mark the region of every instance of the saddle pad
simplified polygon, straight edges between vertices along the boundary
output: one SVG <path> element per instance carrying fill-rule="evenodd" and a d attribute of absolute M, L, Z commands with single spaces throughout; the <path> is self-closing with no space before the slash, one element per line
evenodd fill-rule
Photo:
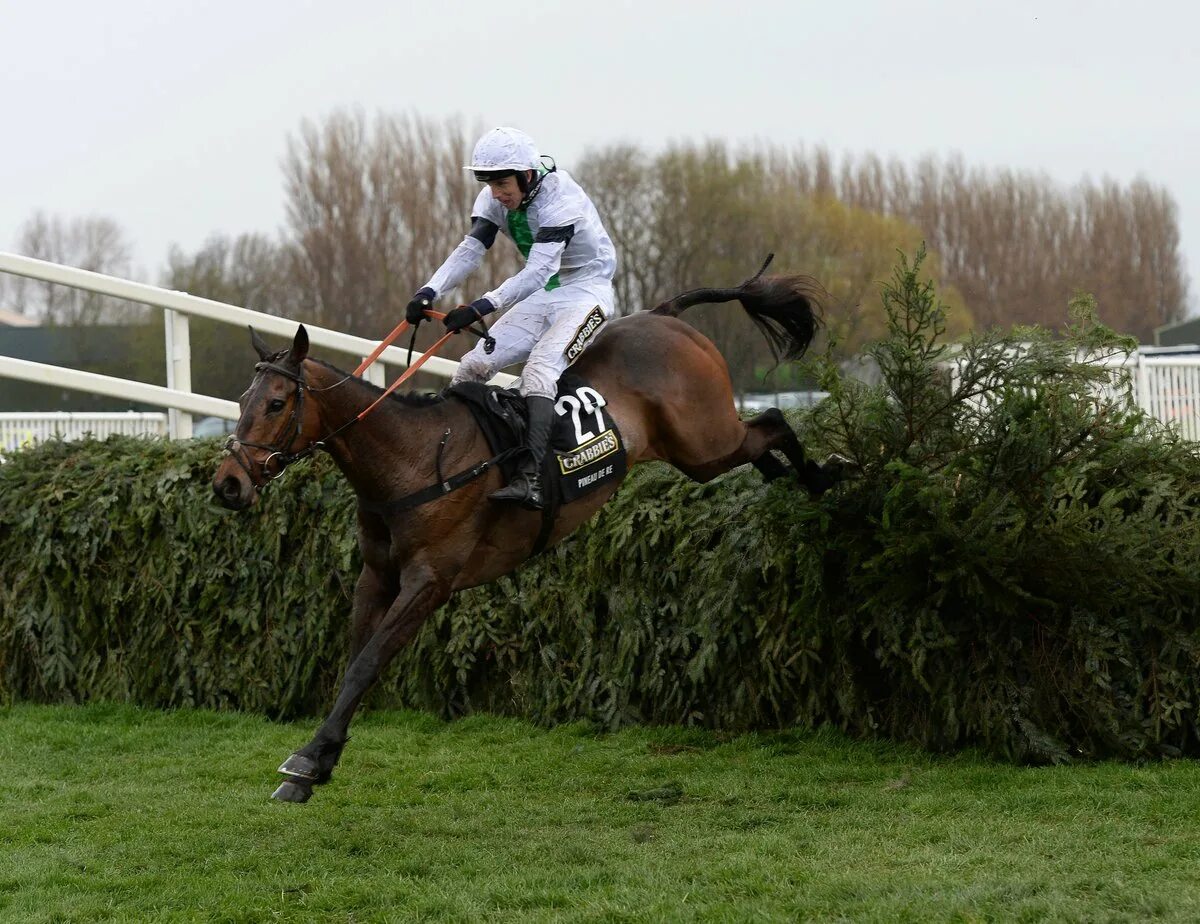
<path fill-rule="evenodd" d="M 543 481 L 553 506 L 573 501 L 602 486 L 623 479 L 627 469 L 625 448 L 615 421 L 604 410 L 608 401 L 576 373 L 568 371 L 559 379 L 555 421 L 552 427 L 549 450 L 543 464 Z M 495 455 L 522 444 L 526 427 L 525 399 L 515 390 L 473 383 L 462 383 L 446 393 L 467 402 Z M 507 480 L 517 466 L 516 460 L 502 466 Z"/>
<path fill-rule="evenodd" d="M 551 451 L 547 453 L 547 461 L 553 462 L 553 477 L 557 480 L 563 503 L 568 503 L 604 485 L 620 481 L 627 472 L 626 451 L 615 420 L 604 411 L 608 401 L 600 393 L 577 375 L 568 372 L 559 381 L 555 423 L 552 430 Z"/>

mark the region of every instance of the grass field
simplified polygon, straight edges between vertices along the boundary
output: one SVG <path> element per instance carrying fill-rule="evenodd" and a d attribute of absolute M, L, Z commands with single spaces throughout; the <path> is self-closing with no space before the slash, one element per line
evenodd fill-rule
<path fill-rule="evenodd" d="M 1200 767 L 1193 762 L 1016 769 L 971 755 L 939 758 L 906 748 L 852 742 L 828 732 L 725 737 L 679 729 L 646 729 L 601 736 L 579 725 L 545 731 L 519 721 L 479 717 L 448 724 L 415 713 L 374 713 L 359 720 L 336 778 L 304 806 L 271 802 L 275 765 L 307 739 L 313 724 L 279 725 L 248 716 L 195 712 L 164 713 L 119 707 L 16 707 L 0 711 L 0 921 L 235 921 L 852 920 L 881 921 L 1200 920 Z"/>

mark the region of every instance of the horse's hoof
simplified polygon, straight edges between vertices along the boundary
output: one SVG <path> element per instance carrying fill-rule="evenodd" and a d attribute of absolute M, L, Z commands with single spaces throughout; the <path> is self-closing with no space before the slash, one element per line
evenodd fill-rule
<path fill-rule="evenodd" d="M 838 454 L 831 454 L 822 464 L 818 465 L 808 461 L 802 479 L 812 496 L 819 497 L 838 484 L 859 473 L 858 467 L 850 460 Z"/>
<path fill-rule="evenodd" d="M 837 453 L 832 453 L 822 463 L 821 468 L 830 473 L 838 482 L 861 474 L 861 468 L 849 458 Z"/>
<path fill-rule="evenodd" d="M 309 785 L 291 780 L 285 780 L 272 794 L 273 800 L 297 803 L 306 803 L 312 794 L 312 789 Z"/>
<path fill-rule="evenodd" d="M 319 765 L 312 759 L 299 754 L 293 754 L 277 769 L 279 773 L 302 780 L 316 780 L 320 775 Z"/>

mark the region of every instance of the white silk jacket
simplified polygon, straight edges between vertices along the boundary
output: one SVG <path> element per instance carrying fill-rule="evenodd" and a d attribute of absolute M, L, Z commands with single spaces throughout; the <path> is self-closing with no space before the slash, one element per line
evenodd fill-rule
<path fill-rule="evenodd" d="M 525 268 L 485 295 L 500 310 L 510 307 L 538 291 L 592 279 L 612 280 L 616 267 L 615 249 L 593 203 L 580 186 L 564 171 L 554 170 L 543 177 L 534 197 L 524 208 L 510 211 L 493 198 L 489 188 L 482 189 L 472 209 L 472 219 L 481 218 L 491 223 L 512 240 L 526 260 Z M 475 237 L 468 234 L 426 284 L 439 296 L 457 287 L 482 262 L 487 246 Z"/>

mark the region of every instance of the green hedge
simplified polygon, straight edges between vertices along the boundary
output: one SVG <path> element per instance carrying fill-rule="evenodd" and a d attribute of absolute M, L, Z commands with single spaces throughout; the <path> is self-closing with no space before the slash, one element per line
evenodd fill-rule
<path fill-rule="evenodd" d="M 427 624 L 381 685 L 373 702 L 420 706 L 453 715 L 478 710 L 518 713 L 549 722 L 585 718 L 610 728 L 632 722 L 686 722 L 730 729 L 828 722 L 862 735 L 885 735 L 941 749 L 973 744 L 1022 760 L 1199 753 L 1196 711 L 1200 658 L 1200 462 L 1194 449 L 1114 398 L 1093 396 L 1095 369 L 1073 362 L 1075 348 L 1110 349 L 1121 343 L 1084 313 L 1062 340 L 1037 331 L 987 335 L 964 346 L 958 384 L 946 388 L 937 299 L 906 265 L 884 294 L 893 329 L 875 351 L 886 385 L 869 390 L 817 368 L 833 396 L 802 423 L 812 444 L 839 450 L 860 464 L 860 476 L 815 503 L 786 483 L 767 485 L 747 469 L 699 486 L 661 465 L 641 466 L 592 524 L 509 579 L 459 595 Z M 220 455 L 212 442 L 174 444 L 115 439 L 22 450 L 0 466 L 0 693 L 37 701 L 116 699 L 154 705 L 247 709 L 279 716 L 321 713 L 329 704 L 344 661 L 350 596 L 358 565 L 351 493 L 327 458 L 296 469 L 249 513 L 233 514 L 211 503 L 209 481 Z"/>

